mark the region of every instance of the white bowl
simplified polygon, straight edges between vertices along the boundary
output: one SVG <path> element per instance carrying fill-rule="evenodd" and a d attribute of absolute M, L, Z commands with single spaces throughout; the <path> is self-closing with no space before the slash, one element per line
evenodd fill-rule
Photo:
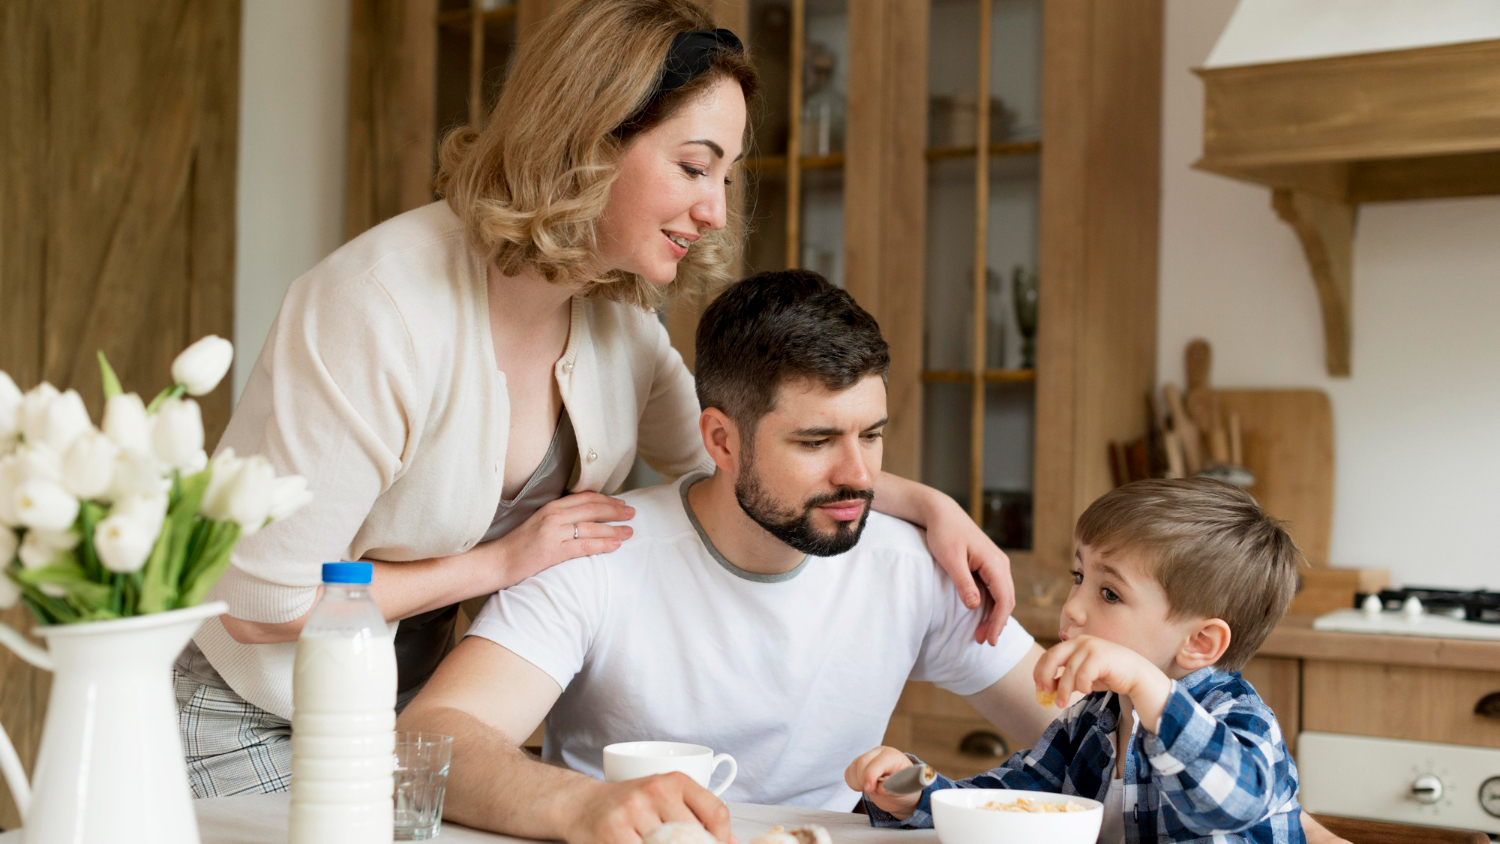
<path fill-rule="evenodd" d="M 931 805 L 934 824 L 941 844 L 1096 844 L 1102 821 L 1102 803 L 1087 798 L 1043 792 L 1000 789 L 944 789 L 931 793 Z M 1008 803 L 1022 797 L 1037 801 L 1059 803 L 1072 802 L 1087 807 L 1084 811 L 1041 813 L 999 811 L 981 808 L 989 802 Z"/>

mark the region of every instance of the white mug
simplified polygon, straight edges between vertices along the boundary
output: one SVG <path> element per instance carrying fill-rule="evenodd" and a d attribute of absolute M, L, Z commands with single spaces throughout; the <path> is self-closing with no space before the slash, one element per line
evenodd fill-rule
<path fill-rule="evenodd" d="M 640 741 L 611 744 L 603 749 L 603 768 L 606 781 L 616 782 L 676 771 L 685 773 L 701 786 L 707 788 L 711 775 L 721 762 L 727 762 L 729 767 L 726 779 L 711 791 L 716 796 L 721 795 L 733 782 L 737 773 L 737 762 L 728 754 L 716 754 L 706 746 L 679 742 L 657 741 Z"/>

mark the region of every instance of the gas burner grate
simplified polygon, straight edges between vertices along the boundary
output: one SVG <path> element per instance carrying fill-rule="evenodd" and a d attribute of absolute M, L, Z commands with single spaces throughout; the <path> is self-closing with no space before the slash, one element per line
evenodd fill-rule
<path fill-rule="evenodd" d="M 1500 593 L 1481 590 L 1459 590 L 1413 587 L 1401 589 L 1387 589 L 1376 593 L 1386 611 L 1399 611 L 1408 598 L 1415 597 L 1420 601 L 1428 614 L 1445 616 L 1470 621 L 1494 624 L 1500 624 Z M 1354 608 L 1360 608 L 1370 593 L 1355 593 Z"/>

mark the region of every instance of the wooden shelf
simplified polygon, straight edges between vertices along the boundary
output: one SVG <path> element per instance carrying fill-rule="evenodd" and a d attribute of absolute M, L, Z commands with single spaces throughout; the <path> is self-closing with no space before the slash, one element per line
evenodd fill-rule
<path fill-rule="evenodd" d="M 438 13 L 436 17 L 436 23 L 441 28 L 456 30 L 470 30 L 475 15 L 474 11 L 461 9 Z M 515 4 L 479 13 L 479 15 L 486 23 L 511 20 L 516 17 L 518 8 Z"/>
<path fill-rule="evenodd" d="M 798 162 L 801 170 L 843 170 L 845 163 L 845 156 L 842 152 L 824 156 L 802 156 Z M 787 170 L 788 160 L 786 156 L 758 156 L 745 159 L 745 168 L 755 172 L 781 172 Z"/>
<path fill-rule="evenodd" d="M 1018 141 L 990 144 L 989 149 L 991 157 L 1019 157 L 1039 154 L 1041 150 L 1041 141 Z M 930 161 L 975 157 L 976 153 L 976 146 L 928 148 L 925 152 L 925 157 Z"/>
<path fill-rule="evenodd" d="M 1034 383 L 1036 379 L 1036 369 L 988 369 L 983 372 L 985 381 L 991 383 Z M 924 370 L 921 375 L 921 380 L 925 383 L 972 383 L 974 379 L 974 372 L 969 370 Z"/>
<path fill-rule="evenodd" d="M 1350 375 L 1352 256 L 1357 204 L 1365 202 L 1500 194 L 1500 39 L 1419 48 L 1196 70 L 1204 84 L 1204 153 L 1195 168 L 1272 188 L 1275 212 L 1293 228 L 1301 241 L 1323 312 L 1326 369 L 1333 376 Z"/>

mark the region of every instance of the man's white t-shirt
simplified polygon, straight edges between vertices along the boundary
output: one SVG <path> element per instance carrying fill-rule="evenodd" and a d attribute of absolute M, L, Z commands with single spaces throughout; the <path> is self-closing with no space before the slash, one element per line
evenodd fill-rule
<path fill-rule="evenodd" d="M 510 650 L 550 675 L 564 690 L 547 719 L 544 759 L 600 778 L 603 747 L 616 741 L 665 740 L 697 743 L 734 756 L 740 769 L 724 800 L 851 811 L 859 797 L 843 783 L 843 771 L 856 756 L 882 743 L 885 726 L 907 679 L 930 681 L 959 695 L 978 693 L 1002 677 L 1027 653 L 1034 640 L 1012 619 L 993 648 L 972 641 L 980 613 L 964 608 L 955 589 L 929 555 L 921 532 L 905 522 L 872 512 L 857 547 L 838 557 L 810 557 L 786 575 L 757 575 L 736 568 L 714 550 L 686 506 L 685 490 L 697 477 L 623 496 L 636 509 L 633 537 L 614 553 L 564 562 L 492 597 L 469 630 Z"/>

